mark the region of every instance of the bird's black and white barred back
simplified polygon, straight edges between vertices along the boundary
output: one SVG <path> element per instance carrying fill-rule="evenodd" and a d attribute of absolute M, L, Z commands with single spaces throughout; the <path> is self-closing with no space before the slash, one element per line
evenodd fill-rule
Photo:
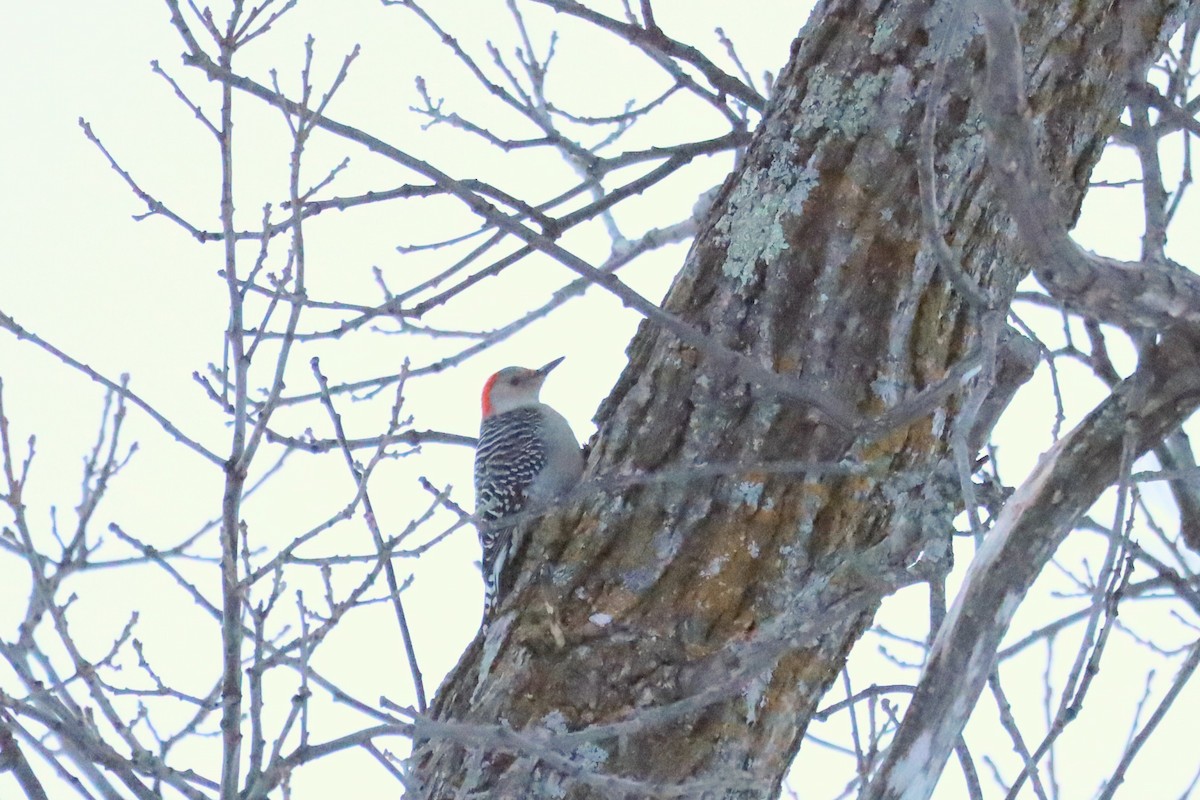
<path fill-rule="evenodd" d="M 516 526 L 499 524 L 499 520 L 518 512 L 525 506 L 530 486 L 546 464 L 546 447 L 541 439 L 542 413 L 538 407 L 524 407 L 486 418 L 482 422 L 475 458 L 476 512 L 482 524 L 479 531 L 482 554 L 482 571 L 485 587 L 484 617 L 488 616 L 499 594 L 500 580 L 509 554 L 518 543 L 511 540 Z"/>

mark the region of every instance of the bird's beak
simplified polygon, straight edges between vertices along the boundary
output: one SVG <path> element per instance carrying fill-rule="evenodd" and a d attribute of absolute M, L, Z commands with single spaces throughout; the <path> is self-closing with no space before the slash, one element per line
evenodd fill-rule
<path fill-rule="evenodd" d="M 535 371 L 543 378 L 563 361 L 565 357 L 560 357 L 554 360 Z"/>

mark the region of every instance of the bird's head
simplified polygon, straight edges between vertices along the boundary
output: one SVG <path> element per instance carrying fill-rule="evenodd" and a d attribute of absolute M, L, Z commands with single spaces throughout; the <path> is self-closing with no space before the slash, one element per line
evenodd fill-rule
<path fill-rule="evenodd" d="M 482 414 L 484 418 L 538 403 L 540 390 L 546 377 L 564 359 L 560 357 L 537 369 L 513 366 L 502 369 L 491 376 L 485 383 L 482 394 Z"/>

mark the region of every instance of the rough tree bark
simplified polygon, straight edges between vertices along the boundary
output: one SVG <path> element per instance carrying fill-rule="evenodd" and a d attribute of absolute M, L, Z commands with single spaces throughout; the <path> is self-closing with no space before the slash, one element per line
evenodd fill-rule
<path fill-rule="evenodd" d="M 814 709 L 884 596 L 941 568 L 954 509 L 961 504 L 950 439 L 966 385 L 935 410 L 888 429 L 845 429 L 814 408 L 747 383 L 654 325 L 644 324 L 630 347 L 630 364 L 598 415 L 600 434 L 589 459 L 592 477 L 679 470 L 693 464 L 743 463 L 747 473 L 641 484 L 588 496 L 534 525 L 515 585 L 490 630 L 473 644 L 442 688 L 413 760 L 428 797 L 633 797 L 638 783 L 663 796 L 774 797 Z M 743 164 L 726 182 L 663 307 L 727 347 L 785 376 L 801 377 L 868 420 L 933 386 L 979 348 L 979 315 L 938 271 L 924 238 L 918 198 L 918 132 L 935 59 L 938 24 L 952 4 L 922 1 L 835 0 L 821 4 L 797 40 Z M 1176 0 L 1081 0 L 1066 2 L 1019 2 L 1032 123 L 1064 217 L 1076 215 L 1091 171 L 1123 106 L 1127 77 L 1142 74 L 1177 20 Z M 936 142 L 942 225 L 967 274 L 1005 308 L 1016 284 L 1028 271 L 1007 214 L 989 179 L 978 104 L 983 43 L 978 37 L 947 49 L 949 65 Z M 473 738 L 441 722 L 503 723 L 514 735 Z"/>

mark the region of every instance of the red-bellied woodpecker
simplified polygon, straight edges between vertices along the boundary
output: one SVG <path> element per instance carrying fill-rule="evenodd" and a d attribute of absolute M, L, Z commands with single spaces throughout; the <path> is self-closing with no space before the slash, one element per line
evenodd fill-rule
<path fill-rule="evenodd" d="M 502 575 L 509 557 L 520 544 L 514 540 L 516 526 L 497 523 L 527 507 L 549 502 L 572 488 L 579 480 L 584 465 L 581 449 L 566 419 L 551 407 L 539 401 L 539 392 L 546 377 L 563 359 L 559 358 L 536 370 L 510 366 L 492 375 L 485 383 L 482 394 L 482 420 L 474 464 L 476 512 L 481 524 L 482 570 L 485 587 L 484 621 L 500 598 Z"/>

